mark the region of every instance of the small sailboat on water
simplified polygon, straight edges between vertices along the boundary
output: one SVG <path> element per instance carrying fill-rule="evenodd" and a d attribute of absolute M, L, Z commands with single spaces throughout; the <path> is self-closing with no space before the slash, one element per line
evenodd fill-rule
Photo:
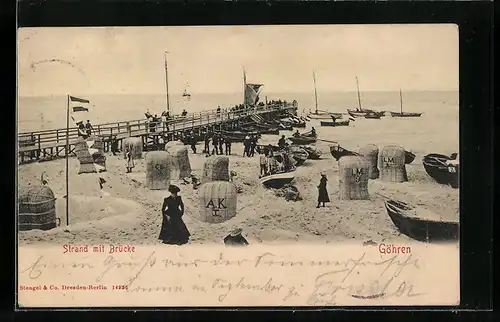
<path fill-rule="evenodd" d="M 333 116 L 337 119 L 343 118 L 341 113 L 332 113 L 324 111 L 318 110 L 318 103 L 317 94 L 316 83 L 315 72 L 313 71 L 314 92 L 315 96 L 315 111 L 313 112 L 309 112 L 308 117 L 311 119 L 330 119 L 332 115 Z"/>
<path fill-rule="evenodd" d="M 390 112 L 392 117 L 419 117 L 423 114 L 422 113 L 408 112 L 403 112 L 402 105 L 402 92 L 400 88 L 400 112 Z"/>
<path fill-rule="evenodd" d="M 188 91 L 189 84 L 187 84 L 182 95 L 183 99 L 188 100 L 188 102 L 191 98 L 191 94 Z"/>
<path fill-rule="evenodd" d="M 363 109 L 361 103 L 360 93 L 358 77 L 356 77 L 357 92 L 358 100 L 358 106 L 355 110 L 351 109 L 347 109 L 348 114 L 353 117 L 356 118 L 361 117 L 365 117 L 369 115 L 374 115 L 376 119 L 377 115 L 379 117 L 383 115 L 384 114 L 383 112 L 379 112 L 369 109 Z"/>

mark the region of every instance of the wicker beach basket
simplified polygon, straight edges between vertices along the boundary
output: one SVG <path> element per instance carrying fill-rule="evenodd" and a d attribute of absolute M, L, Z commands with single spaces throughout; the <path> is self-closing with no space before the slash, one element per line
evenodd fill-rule
<path fill-rule="evenodd" d="M 237 190 L 233 183 L 225 181 L 215 181 L 207 183 L 201 185 L 198 191 L 200 199 L 200 210 L 198 218 L 200 221 L 210 223 L 219 223 L 224 222 L 236 216 L 237 198 Z"/>
<path fill-rule="evenodd" d="M 172 165 L 171 176 L 172 179 L 180 179 L 190 177 L 192 171 L 189 158 L 188 152 L 188 148 L 183 145 L 172 145 L 165 148 L 167 153 L 171 156 Z"/>
<path fill-rule="evenodd" d="M 369 199 L 368 186 L 368 179 L 370 165 L 363 157 L 357 156 L 345 156 L 339 159 L 339 200 L 365 200 Z"/>
<path fill-rule="evenodd" d="M 226 156 L 213 156 L 206 159 L 204 166 L 202 178 L 202 183 L 205 183 L 215 181 L 229 181 L 229 158 Z"/>
<path fill-rule="evenodd" d="M 184 146 L 184 143 L 180 141 L 170 141 L 165 144 L 165 150 L 166 150 L 171 147 L 176 146 Z"/>
<path fill-rule="evenodd" d="M 143 145 L 142 139 L 138 137 L 130 137 L 123 140 L 123 154 L 125 158 L 126 156 L 127 149 L 130 150 L 131 155 L 133 159 L 142 159 Z"/>
<path fill-rule="evenodd" d="M 394 182 L 398 183 L 408 181 L 406 169 L 405 164 L 405 150 L 403 147 L 395 145 L 390 145 L 384 147 L 380 153 L 378 162 L 380 170 L 380 180 L 388 182 Z"/>
<path fill-rule="evenodd" d="M 19 230 L 24 231 L 36 229 L 47 230 L 57 227 L 57 222 L 55 204 L 56 199 L 51 189 L 46 186 L 31 186 L 24 188 L 20 188 L 18 195 L 18 214 Z"/>
<path fill-rule="evenodd" d="M 359 153 L 365 160 L 369 162 L 370 167 L 369 168 L 369 176 L 368 174 L 369 179 L 377 179 L 379 176 L 379 171 L 377 166 L 378 162 L 378 158 L 379 150 L 377 146 L 373 144 L 369 144 L 364 147 L 360 149 Z"/>
<path fill-rule="evenodd" d="M 165 151 L 151 151 L 146 154 L 146 186 L 151 190 L 165 190 L 169 188 L 171 177 L 171 171 L 172 165 L 171 156 Z"/>

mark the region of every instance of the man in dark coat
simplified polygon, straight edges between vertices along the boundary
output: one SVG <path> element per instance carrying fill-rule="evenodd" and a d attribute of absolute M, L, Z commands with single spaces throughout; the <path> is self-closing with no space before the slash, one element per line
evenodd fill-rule
<path fill-rule="evenodd" d="M 221 135 L 219 138 L 219 143 L 218 141 L 219 147 L 219 154 L 222 155 L 224 154 L 223 151 L 224 140 L 224 136 Z"/>
<path fill-rule="evenodd" d="M 212 143 L 213 147 L 212 154 L 214 154 L 218 155 L 218 141 L 219 139 L 217 134 L 214 134 L 212 138 Z"/>
<path fill-rule="evenodd" d="M 240 228 L 236 228 L 238 229 L 233 230 L 229 235 L 224 238 L 224 244 L 227 246 L 248 246 L 249 244 L 247 240 L 241 235 L 242 233 L 242 229 Z"/>
<path fill-rule="evenodd" d="M 87 123 L 85 125 L 87 136 L 90 136 L 92 133 L 93 128 L 89 120 L 87 120 Z"/>
<path fill-rule="evenodd" d="M 284 149 L 286 144 L 286 140 L 284 135 L 281 135 L 283 136 L 279 139 L 278 144 L 278 145 L 280 149 Z"/>
<path fill-rule="evenodd" d="M 210 146 L 209 148 L 210 140 L 210 136 L 209 132 L 207 132 L 204 137 L 204 153 L 208 156 L 210 156 Z"/>
<path fill-rule="evenodd" d="M 226 155 L 230 155 L 231 153 L 231 140 L 228 136 L 224 137 L 225 147 L 225 153 Z"/>
<path fill-rule="evenodd" d="M 249 156 L 250 146 L 250 138 L 249 136 L 245 136 L 243 144 L 244 144 L 244 151 L 243 156 Z"/>
<path fill-rule="evenodd" d="M 257 136 L 253 135 L 250 140 L 249 155 L 251 157 L 253 157 L 255 153 L 255 149 L 257 145 Z"/>

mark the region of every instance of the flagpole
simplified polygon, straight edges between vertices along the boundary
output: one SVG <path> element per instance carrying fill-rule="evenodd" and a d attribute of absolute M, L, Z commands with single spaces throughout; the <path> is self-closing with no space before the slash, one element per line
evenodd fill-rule
<path fill-rule="evenodd" d="M 316 109 L 315 111 L 317 115 L 318 113 L 318 106 L 317 93 L 316 84 L 315 73 L 313 69 L 313 78 L 314 86 L 315 100 L 315 104 Z"/>
<path fill-rule="evenodd" d="M 68 227 L 69 223 L 69 107 L 70 103 L 69 102 L 70 98 L 68 94 L 67 96 L 67 119 L 66 138 L 66 189 L 66 224 Z"/>
<path fill-rule="evenodd" d="M 168 73 L 167 56 L 168 52 L 166 50 L 165 53 L 165 57 L 164 55 L 165 61 L 165 69 L 166 87 L 166 97 L 167 111 L 170 113 L 169 93 L 168 78 Z M 173 116 L 173 115 L 174 114 L 170 115 Z"/>
<path fill-rule="evenodd" d="M 359 84 L 358 77 L 356 76 L 357 92 L 358 98 L 359 110 L 362 111 L 361 102 L 360 95 Z"/>
<path fill-rule="evenodd" d="M 244 109 L 246 110 L 246 81 L 246 73 L 244 67 L 243 68 L 243 78 L 244 82 L 243 91 L 243 99 Z"/>

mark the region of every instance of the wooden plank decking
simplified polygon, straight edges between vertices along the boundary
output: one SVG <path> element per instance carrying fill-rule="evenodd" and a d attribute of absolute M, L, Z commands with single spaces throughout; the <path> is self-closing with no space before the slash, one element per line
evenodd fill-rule
<path fill-rule="evenodd" d="M 94 126 L 93 134 L 102 137 L 104 141 L 110 141 L 113 136 L 120 140 L 129 137 L 139 137 L 174 134 L 188 130 L 201 130 L 205 128 L 243 120 L 253 115 L 266 114 L 289 110 L 294 110 L 298 107 L 291 104 L 277 106 L 257 107 L 256 109 L 232 111 L 228 110 L 222 110 L 218 114 L 216 110 L 213 110 L 189 114 L 185 117 L 176 115 L 173 119 L 165 122 L 159 122 L 152 133 L 149 122 L 145 119 L 101 124 Z M 18 136 L 18 155 L 22 164 L 25 158 L 37 159 L 44 155 L 52 155 L 55 148 L 56 155 L 65 150 L 66 142 L 67 128 L 19 133 Z M 70 152 L 72 151 L 72 147 L 78 139 L 78 129 L 74 127 L 69 129 L 69 136 Z"/>

